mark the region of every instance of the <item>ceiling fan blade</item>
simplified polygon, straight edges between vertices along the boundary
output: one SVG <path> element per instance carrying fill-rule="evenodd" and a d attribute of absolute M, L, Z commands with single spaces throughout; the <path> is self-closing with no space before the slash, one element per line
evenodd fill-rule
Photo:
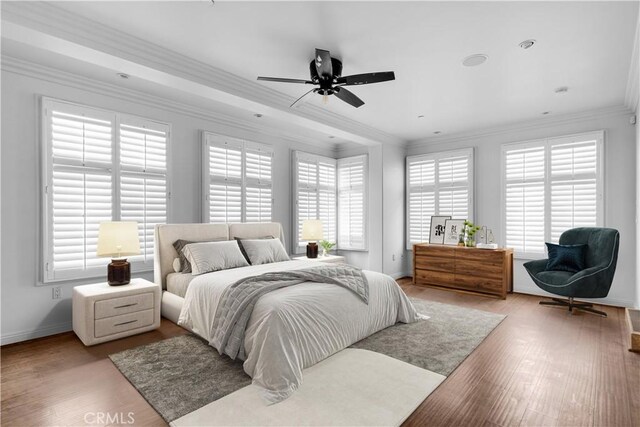
<path fill-rule="evenodd" d="M 389 71 L 387 72 L 382 72 L 368 73 L 348 76 L 344 76 L 337 79 L 337 84 L 342 84 L 347 86 L 352 85 L 358 85 L 369 84 L 393 80 L 395 80 L 394 72 Z"/>
<path fill-rule="evenodd" d="M 334 95 L 343 101 L 351 105 L 356 108 L 358 108 L 364 104 L 364 102 L 354 94 L 346 89 L 342 87 L 334 87 Z"/>
<path fill-rule="evenodd" d="M 308 91 L 293 102 L 290 106 L 290 108 L 291 108 L 297 105 L 297 107 L 305 103 L 303 102 L 298 103 L 300 101 L 308 95 L 309 93 L 317 91 L 318 89 L 315 88 Z"/>
<path fill-rule="evenodd" d="M 292 83 L 309 84 L 313 84 L 313 82 L 308 80 L 300 79 L 279 78 L 273 77 L 265 77 L 259 76 L 256 80 L 263 81 L 277 82 Z"/>
<path fill-rule="evenodd" d="M 325 78 L 332 79 L 333 75 L 332 63 L 330 53 L 328 50 L 318 49 L 316 47 L 315 54 L 315 61 L 316 69 L 318 74 L 321 78 Z"/>

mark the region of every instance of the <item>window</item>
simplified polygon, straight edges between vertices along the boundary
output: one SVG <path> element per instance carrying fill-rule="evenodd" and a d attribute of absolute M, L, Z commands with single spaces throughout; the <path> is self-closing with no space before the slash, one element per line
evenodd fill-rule
<path fill-rule="evenodd" d="M 203 218 L 213 223 L 244 222 L 270 222 L 272 218 L 272 207 L 273 203 L 272 188 L 272 164 L 273 150 L 270 146 L 236 139 L 205 132 L 203 136 L 204 157 L 203 176 L 204 201 L 203 206 Z"/>
<path fill-rule="evenodd" d="M 366 233 L 366 197 L 367 169 L 367 155 L 361 155 L 337 160 L 338 190 L 338 231 L 337 248 L 345 250 L 366 250 L 367 246 Z"/>
<path fill-rule="evenodd" d="M 302 222 L 306 219 L 319 219 L 323 221 L 324 239 L 336 243 L 337 216 L 336 211 L 337 202 L 336 197 L 336 169 L 337 163 L 335 159 L 294 151 L 294 162 L 295 204 L 294 239 L 294 251 L 300 253 L 307 242 L 302 240 L 301 234 L 302 230 Z"/>
<path fill-rule="evenodd" d="M 460 150 L 412 156 L 407 157 L 406 175 L 408 192 L 407 199 L 407 249 L 411 250 L 414 243 L 428 242 L 429 238 L 431 215 L 450 215 L 454 218 L 473 220 L 473 148 Z"/>
<path fill-rule="evenodd" d="M 169 125 L 126 115 L 43 98 L 44 168 L 44 281 L 50 281 L 103 276 L 105 266 L 110 260 L 96 257 L 96 250 L 99 224 L 103 221 L 121 220 L 138 221 L 141 255 L 128 258 L 136 272 L 153 269 L 154 225 L 167 222 L 167 148 L 170 132 Z"/>
<path fill-rule="evenodd" d="M 562 232 L 568 229 L 581 226 L 599 226 L 603 224 L 602 203 L 602 156 L 603 132 L 593 132 L 586 134 L 504 145 L 502 151 L 503 185 L 503 227 L 506 247 L 513 247 L 517 255 L 524 258 L 535 258 L 545 253 L 545 241 L 557 242 Z"/>

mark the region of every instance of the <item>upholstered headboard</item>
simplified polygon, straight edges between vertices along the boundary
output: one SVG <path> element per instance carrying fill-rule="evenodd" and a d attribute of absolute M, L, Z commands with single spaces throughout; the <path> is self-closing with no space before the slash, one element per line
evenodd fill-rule
<path fill-rule="evenodd" d="M 198 241 L 229 240 L 236 238 L 257 238 L 271 236 L 280 239 L 284 247 L 286 246 L 282 227 L 280 223 L 232 223 L 228 224 L 165 224 L 157 225 L 155 229 L 154 262 L 154 282 L 161 285 L 166 290 L 166 276 L 173 271 L 173 261 L 178 255 L 172 244 L 179 239 Z"/>

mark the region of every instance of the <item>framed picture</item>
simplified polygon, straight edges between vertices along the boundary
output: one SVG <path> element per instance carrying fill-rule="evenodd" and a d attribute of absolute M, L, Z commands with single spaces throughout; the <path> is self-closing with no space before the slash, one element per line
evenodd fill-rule
<path fill-rule="evenodd" d="M 444 245 L 457 245 L 459 241 L 459 237 L 463 230 L 465 219 L 446 219 L 445 224 Z"/>
<path fill-rule="evenodd" d="M 431 216 L 429 244 L 444 244 L 445 224 L 447 219 L 451 219 L 451 216 Z"/>

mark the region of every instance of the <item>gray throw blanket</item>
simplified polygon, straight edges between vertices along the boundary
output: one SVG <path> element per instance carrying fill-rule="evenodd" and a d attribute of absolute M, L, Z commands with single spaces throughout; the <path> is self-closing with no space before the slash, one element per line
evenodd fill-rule
<path fill-rule="evenodd" d="M 256 303 L 261 296 L 274 290 L 307 282 L 325 283 L 338 285 L 349 289 L 361 298 L 368 305 L 369 285 L 361 269 L 347 265 L 330 265 L 326 264 L 308 269 L 268 273 L 242 279 L 227 288 L 221 297 L 214 318 L 213 328 L 214 334 L 211 344 L 222 354 L 226 354 L 233 359 L 245 360 L 244 347 L 245 330 Z"/>

